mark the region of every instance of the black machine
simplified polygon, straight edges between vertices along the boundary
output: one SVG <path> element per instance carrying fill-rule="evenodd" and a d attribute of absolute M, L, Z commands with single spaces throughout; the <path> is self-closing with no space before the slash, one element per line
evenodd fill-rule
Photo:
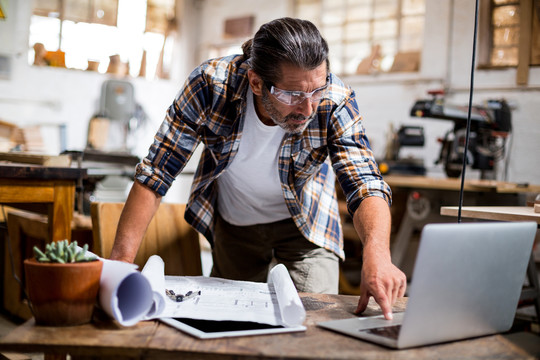
<path fill-rule="evenodd" d="M 423 127 L 403 125 L 395 132 L 391 130 L 391 139 L 388 140 L 385 158 L 380 163 L 379 168 L 382 174 L 393 173 L 412 175 L 425 175 L 426 171 L 423 160 L 418 158 L 410 157 L 400 157 L 400 150 L 404 147 L 423 147 L 425 140 Z"/>
<path fill-rule="evenodd" d="M 469 139 L 469 144 L 466 154 L 467 163 L 474 169 L 481 170 L 481 178 L 486 179 L 495 179 L 495 168 L 504 160 L 506 143 L 508 137 L 511 131 L 511 112 L 510 108 L 505 100 L 488 100 L 484 106 L 473 105 L 471 112 L 471 125 Z M 466 134 L 468 107 L 450 105 L 445 103 L 443 91 L 431 91 L 432 98 L 427 100 L 417 100 L 411 110 L 410 116 L 449 120 L 454 121 L 454 128 L 445 134 L 444 138 L 440 140 L 442 144 L 439 158 L 436 163 L 442 163 L 448 177 L 457 177 L 461 176 Z"/>

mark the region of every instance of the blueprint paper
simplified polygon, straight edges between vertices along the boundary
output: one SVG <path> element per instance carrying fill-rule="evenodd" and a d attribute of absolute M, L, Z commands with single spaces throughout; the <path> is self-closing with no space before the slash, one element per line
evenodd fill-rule
<path fill-rule="evenodd" d="M 282 320 L 284 326 L 289 326 L 289 327 L 301 325 L 304 321 L 306 316 L 306 313 L 297 291 L 284 264 L 279 264 L 273 267 L 269 273 L 269 283 L 272 283 L 276 289 L 280 289 L 276 293 Z"/>
<path fill-rule="evenodd" d="M 147 278 L 142 275 L 137 269 L 137 265 L 112 260 L 102 259 L 104 263 L 100 280 L 99 303 L 105 312 L 124 326 L 131 326 L 143 320 L 153 305 L 152 289 Z"/>
<path fill-rule="evenodd" d="M 150 319 L 160 317 L 166 306 L 166 302 L 168 299 L 165 294 L 164 261 L 157 255 L 152 255 L 148 260 L 141 272 L 148 280 L 152 289 L 152 295 L 153 301 L 152 306 L 145 316 L 145 319 Z"/>
<path fill-rule="evenodd" d="M 200 276 L 165 276 L 164 271 L 164 262 L 158 255 L 152 255 L 140 273 L 136 265 L 105 259 L 100 284 L 99 302 L 104 311 L 124 326 L 131 326 L 142 320 L 165 318 L 186 318 L 206 320 L 219 320 L 248 321 L 288 327 L 300 326 L 305 318 L 305 310 L 286 268 L 281 264 L 276 266 L 270 271 L 268 283 L 247 282 Z M 177 294 L 185 294 L 190 291 L 202 293 L 194 297 L 178 303 L 165 295 L 165 288 Z"/>

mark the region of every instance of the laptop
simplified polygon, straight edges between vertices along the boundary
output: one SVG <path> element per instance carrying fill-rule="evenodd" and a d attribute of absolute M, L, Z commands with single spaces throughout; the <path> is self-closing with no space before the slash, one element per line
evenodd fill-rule
<path fill-rule="evenodd" d="M 408 348 L 475 337 L 508 331 L 512 325 L 525 278 L 526 271 L 531 255 L 537 224 L 533 222 L 485 222 L 479 223 L 428 224 L 423 228 L 409 292 L 408 304 L 405 313 L 396 313 L 393 320 L 385 320 L 383 316 L 349 318 L 318 323 L 318 326 L 344 334 L 393 348 Z"/>

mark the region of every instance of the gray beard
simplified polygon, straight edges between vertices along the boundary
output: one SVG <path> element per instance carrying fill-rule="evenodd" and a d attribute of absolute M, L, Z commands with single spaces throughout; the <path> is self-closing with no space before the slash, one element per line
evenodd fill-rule
<path fill-rule="evenodd" d="M 278 110 L 275 108 L 270 99 L 268 90 L 263 88 L 261 101 L 264 108 L 270 117 L 273 122 L 284 130 L 289 133 L 298 134 L 302 133 L 316 116 L 316 112 L 313 112 L 308 118 L 300 114 L 290 114 L 284 117 L 280 114 Z M 300 124 L 296 124 L 289 121 L 294 120 L 299 121 L 307 119 L 306 123 Z"/>

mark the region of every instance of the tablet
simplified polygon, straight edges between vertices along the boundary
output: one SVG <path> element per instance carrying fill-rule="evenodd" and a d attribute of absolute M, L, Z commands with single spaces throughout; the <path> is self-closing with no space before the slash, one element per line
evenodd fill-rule
<path fill-rule="evenodd" d="M 207 339 L 227 337 L 249 336 L 303 331 L 307 330 L 305 326 L 288 327 L 280 326 L 276 326 L 254 322 L 242 321 L 223 321 L 207 320 L 184 318 L 161 318 L 159 320 L 173 327 L 200 339 Z"/>

